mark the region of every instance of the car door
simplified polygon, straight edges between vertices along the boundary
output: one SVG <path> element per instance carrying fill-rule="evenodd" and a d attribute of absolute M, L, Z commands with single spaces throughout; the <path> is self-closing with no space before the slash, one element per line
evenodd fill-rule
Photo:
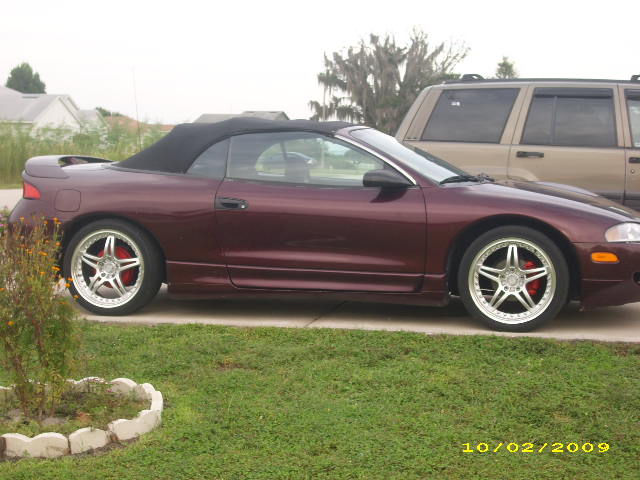
<path fill-rule="evenodd" d="M 589 190 L 619 202 L 623 202 L 625 179 L 625 161 L 622 137 L 615 127 L 620 123 L 620 112 L 616 105 L 617 93 L 611 85 L 595 84 L 572 86 L 550 86 L 530 86 L 525 103 L 529 109 L 524 109 L 518 123 L 509 156 L 509 177 L 513 179 L 567 184 Z"/>
<path fill-rule="evenodd" d="M 273 132 L 240 135 L 231 138 L 226 177 L 217 191 L 216 214 L 219 229 L 223 236 L 223 253 L 231 279 L 236 287 L 248 288 L 335 290 L 386 292 L 411 292 L 420 289 L 425 264 L 426 220 L 424 197 L 418 186 L 392 191 L 363 187 L 362 178 L 366 171 L 389 167 L 382 159 L 341 140 L 307 132 Z"/>
<path fill-rule="evenodd" d="M 487 85 L 479 86 L 457 85 L 439 89 L 432 89 L 421 105 L 409 131 L 403 140 L 421 149 L 429 152 L 472 174 L 485 173 L 497 179 L 506 179 L 509 151 L 515 122 L 520 106 L 521 86 Z"/>
<path fill-rule="evenodd" d="M 627 171 L 625 193 L 625 204 L 640 211 L 640 88 L 621 88 L 621 98 L 624 100 L 623 111 L 626 116 L 626 122 L 623 122 L 623 132 L 625 136 L 625 154 Z"/>

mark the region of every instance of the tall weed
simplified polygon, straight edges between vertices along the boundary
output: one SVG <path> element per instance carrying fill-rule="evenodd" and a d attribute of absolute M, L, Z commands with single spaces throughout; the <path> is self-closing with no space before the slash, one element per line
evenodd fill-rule
<path fill-rule="evenodd" d="M 27 126 L 4 122 L 0 122 L 0 184 L 15 184 L 21 182 L 21 175 L 26 160 L 33 156 L 55 154 L 69 154 L 86 155 L 106 158 L 117 161 L 123 160 L 140 150 L 140 142 L 143 149 L 162 137 L 165 133 L 161 131 L 159 126 L 153 125 L 145 128 L 139 142 L 137 132 L 117 124 L 107 128 L 85 128 L 78 132 L 75 132 L 63 127 L 49 128 L 35 128 Z"/>

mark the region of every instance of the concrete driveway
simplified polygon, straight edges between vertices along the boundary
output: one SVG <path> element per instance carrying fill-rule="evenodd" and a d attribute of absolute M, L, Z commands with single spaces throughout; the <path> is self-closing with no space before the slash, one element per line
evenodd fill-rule
<path fill-rule="evenodd" d="M 0 209 L 5 207 L 11 210 L 22 196 L 22 189 L 0 189 Z"/>
<path fill-rule="evenodd" d="M 489 331 L 467 315 L 461 303 L 457 300 L 445 308 L 433 308 L 397 305 L 326 302 L 321 300 L 313 302 L 292 299 L 287 301 L 238 299 L 209 301 L 203 300 L 180 301 L 168 299 L 165 287 L 151 304 L 136 314 L 125 317 L 96 316 L 83 311 L 87 319 L 104 322 L 148 324 L 173 323 L 195 323 L 243 326 L 265 326 L 307 328 L 336 328 L 374 330 L 397 330 L 418 332 L 428 334 L 458 334 L 462 335 L 487 334 L 516 336 L 521 335 L 562 339 L 585 339 L 607 341 L 640 342 L 640 303 L 580 313 L 576 305 L 570 305 L 552 322 L 535 332 L 524 334 L 513 334 Z M 13 207 L 21 195 L 21 190 L 0 190 L 0 206 Z"/>
<path fill-rule="evenodd" d="M 150 324 L 173 323 L 180 324 L 193 323 L 227 325 L 250 327 L 261 326 L 304 328 L 335 328 L 418 332 L 428 334 L 454 334 L 458 335 L 493 334 L 498 335 L 543 337 L 561 339 L 581 339 L 628 342 L 640 342 L 640 303 L 585 312 L 579 312 L 577 305 L 571 304 L 552 322 L 534 333 L 516 334 L 490 331 L 467 315 L 461 302 L 455 299 L 447 308 L 435 308 L 397 305 L 318 301 L 233 299 L 229 300 L 170 300 L 164 287 L 151 304 L 135 314 L 125 317 L 96 316 L 84 311 L 87 319 L 103 322 Z"/>

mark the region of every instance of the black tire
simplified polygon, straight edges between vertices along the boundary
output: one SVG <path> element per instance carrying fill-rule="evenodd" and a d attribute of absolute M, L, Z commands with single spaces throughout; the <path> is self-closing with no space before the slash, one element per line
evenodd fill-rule
<path fill-rule="evenodd" d="M 570 283 L 570 277 L 566 260 L 562 252 L 554 242 L 547 236 L 531 228 L 520 226 L 506 226 L 493 229 L 481 235 L 468 248 L 461 261 L 458 273 L 458 286 L 460 296 L 468 312 L 475 318 L 495 330 L 517 332 L 529 331 L 535 329 L 556 316 L 567 302 Z M 480 275 L 473 277 L 472 269 L 475 269 L 474 260 L 480 255 L 492 251 L 486 247 L 502 244 L 498 243 L 507 239 L 517 239 L 532 244 L 550 260 L 555 274 L 555 280 L 550 283 L 548 292 L 554 291 L 550 300 L 541 301 L 533 310 L 539 307 L 540 312 L 527 312 L 525 306 L 522 315 L 529 315 L 533 317 L 518 323 L 509 323 L 508 319 L 501 321 L 490 316 L 489 306 L 484 305 L 479 298 L 482 292 L 477 293 L 471 284 L 474 277 L 480 279 Z M 496 296 L 504 294 L 500 288 L 507 288 L 506 284 L 499 288 L 496 281 L 490 285 L 495 286 Z M 526 286 L 515 286 L 523 290 L 527 290 Z M 548 293 L 541 293 L 541 299 Z M 479 302 L 484 309 L 480 308 L 476 302 Z M 505 268 L 509 266 L 507 257 Z M 544 279 L 546 289 L 548 280 Z M 524 249 L 525 254 L 532 254 Z M 520 251 L 518 246 L 515 251 Z M 514 301 L 512 297 L 507 298 Z M 510 321 L 520 321 L 516 319 Z"/>
<path fill-rule="evenodd" d="M 146 232 L 128 222 L 117 219 L 105 219 L 92 222 L 79 229 L 72 237 L 65 249 L 63 268 L 65 278 L 73 277 L 72 266 L 74 253 L 81 243 L 91 235 L 104 230 L 112 231 L 123 235 L 135 242 L 143 261 L 144 273 L 135 293 L 122 305 L 106 307 L 96 305 L 83 296 L 83 292 L 76 287 L 75 282 L 71 283 L 69 289 L 80 305 L 90 312 L 100 315 L 119 316 L 131 314 L 148 304 L 156 295 L 163 281 L 164 273 L 163 259 L 154 242 Z"/>

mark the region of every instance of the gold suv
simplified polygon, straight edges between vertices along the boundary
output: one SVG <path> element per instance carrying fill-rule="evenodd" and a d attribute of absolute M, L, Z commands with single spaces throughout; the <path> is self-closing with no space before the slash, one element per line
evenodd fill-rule
<path fill-rule="evenodd" d="M 566 184 L 586 189 L 640 210 L 640 75 L 634 75 L 629 81 L 611 80 L 539 79 L 486 80 L 477 75 L 464 75 L 462 79 L 427 88 L 421 92 L 404 119 L 396 135 L 397 139 L 432 153 L 473 174 L 484 172 L 492 177 Z"/>

